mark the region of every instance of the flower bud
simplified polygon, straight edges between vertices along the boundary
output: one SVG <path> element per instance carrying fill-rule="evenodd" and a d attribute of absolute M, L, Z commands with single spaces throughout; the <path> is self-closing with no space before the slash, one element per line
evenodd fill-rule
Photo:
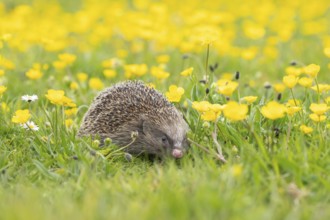
<path fill-rule="evenodd" d="M 107 146 L 111 145 L 112 141 L 112 139 L 108 137 L 109 138 L 105 138 L 104 141 L 105 146 Z"/>

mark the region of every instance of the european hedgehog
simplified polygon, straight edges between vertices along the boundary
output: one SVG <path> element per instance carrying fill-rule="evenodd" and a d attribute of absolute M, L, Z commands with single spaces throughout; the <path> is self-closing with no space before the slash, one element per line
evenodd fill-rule
<path fill-rule="evenodd" d="M 147 86 L 142 82 L 138 81 L 128 81 L 116 84 L 104 90 L 96 97 L 85 115 L 77 136 L 94 136 L 99 135 L 102 140 L 108 137 L 112 139 L 113 143 L 121 147 L 129 146 L 124 149 L 125 151 L 134 155 L 146 154 L 162 158 L 167 155 L 171 154 L 174 158 L 182 158 L 188 147 L 188 143 L 186 137 L 188 126 L 180 112 L 160 93 L 154 89 Z M 132 133 L 138 134 L 132 144 Z"/>

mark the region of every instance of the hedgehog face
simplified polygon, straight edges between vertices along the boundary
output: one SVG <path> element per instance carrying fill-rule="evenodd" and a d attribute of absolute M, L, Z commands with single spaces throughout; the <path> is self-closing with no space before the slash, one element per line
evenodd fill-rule
<path fill-rule="evenodd" d="M 188 144 L 186 134 L 188 130 L 188 126 L 184 120 L 180 119 L 181 120 L 177 120 L 170 122 L 164 123 L 157 125 L 147 120 L 143 122 L 142 131 L 142 135 L 143 141 L 146 146 L 147 153 L 158 155 L 158 156 L 171 155 L 175 158 L 182 158 L 188 147 Z"/>

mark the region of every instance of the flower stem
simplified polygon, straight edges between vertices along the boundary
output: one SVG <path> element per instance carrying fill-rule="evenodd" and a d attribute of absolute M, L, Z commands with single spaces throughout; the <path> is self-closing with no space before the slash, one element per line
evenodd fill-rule
<path fill-rule="evenodd" d="M 320 94 L 319 85 L 316 77 L 315 80 L 315 81 L 317 89 L 317 102 L 320 103 Z"/>
<path fill-rule="evenodd" d="M 206 56 L 205 71 L 205 78 L 207 85 L 209 84 L 208 73 L 208 66 L 209 58 L 210 44 L 207 44 L 207 51 Z"/>

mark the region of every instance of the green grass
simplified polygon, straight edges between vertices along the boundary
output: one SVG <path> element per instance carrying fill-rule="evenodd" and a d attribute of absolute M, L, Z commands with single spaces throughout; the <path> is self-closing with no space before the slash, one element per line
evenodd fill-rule
<path fill-rule="evenodd" d="M 89 3 L 86 11 L 85 1 L 59 1 L 60 8 L 39 1 L 17 0 L 6 0 L 0 9 L 0 60 L 4 57 L 15 63 L 15 68 L 7 68 L 0 62 L 0 68 L 5 70 L 4 76 L 0 76 L 0 86 L 5 85 L 7 89 L 0 97 L 0 103 L 6 103 L 8 110 L 0 106 L 0 219 L 186 219 L 286 219 L 290 220 L 303 219 L 323 220 L 330 219 L 330 122 L 328 110 L 325 122 L 315 123 L 309 117 L 311 103 L 317 103 L 319 98 L 316 92 L 297 85 L 293 90 L 294 96 L 302 102 L 302 110 L 293 116 L 287 116 L 273 121 L 264 117 L 259 110 L 268 102 L 274 100 L 284 104 L 293 96 L 287 88 L 282 94 L 282 98 L 277 100 L 278 94 L 273 88 L 265 89 L 264 82 L 281 82 L 286 69 L 294 59 L 300 69 L 312 62 L 322 67 L 317 79 L 319 83 L 329 83 L 329 58 L 324 55 L 329 29 L 305 36 L 302 31 L 304 23 L 324 18 L 328 25 L 330 10 L 311 18 L 294 17 L 295 28 L 290 39 L 277 42 L 272 48 L 279 53 L 275 58 L 268 58 L 262 51 L 268 42 L 281 35 L 267 27 L 265 37 L 255 40 L 249 39 L 242 34 L 242 22 L 250 17 L 258 20 L 257 1 L 250 5 L 251 11 L 238 16 L 236 3 L 225 1 L 213 8 L 213 1 L 205 1 L 209 6 L 202 7 L 202 1 L 183 2 L 167 1 L 169 10 L 163 10 L 162 5 L 155 4 L 153 10 L 158 10 L 171 18 L 174 24 L 155 18 L 156 26 L 178 34 L 181 38 L 172 40 L 170 35 L 164 39 L 153 32 L 155 38 L 147 39 L 135 26 L 144 25 L 153 14 L 146 9 L 140 9 L 145 13 L 135 14 L 134 1 L 121 1 L 117 4 L 100 1 L 101 6 Z M 86 138 L 80 139 L 76 135 L 85 112 L 98 91 L 90 88 L 88 81 L 80 83 L 75 74 L 85 71 L 89 77 L 99 77 L 106 87 L 126 79 L 124 66 L 116 67 L 117 77 L 109 79 L 103 76 L 102 61 L 117 56 L 120 49 L 126 50 L 128 55 L 121 58 L 125 64 L 144 63 L 149 67 L 158 65 L 155 58 L 161 54 L 169 55 L 170 59 L 166 70 L 172 74 L 166 80 L 157 80 L 149 72 L 141 77 L 133 78 L 153 83 L 160 92 L 165 93 L 172 83 L 182 87 L 186 90 L 180 102 L 174 104 L 184 115 L 190 127 L 188 136 L 193 142 L 187 154 L 180 161 L 173 158 L 152 162 L 145 158 L 133 157 L 131 161 L 115 146 L 100 147 L 92 140 Z M 226 97 L 217 92 L 214 84 L 227 71 L 234 75 L 235 71 L 240 71 L 239 87 L 229 99 L 238 101 L 243 96 L 253 95 L 258 96 L 257 101 L 251 105 L 246 120 L 233 122 L 222 116 L 215 122 L 204 122 L 198 112 L 192 108 L 192 102 L 206 100 L 212 103 L 227 104 Z M 226 33 L 221 40 L 233 33 L 238 36 L 228 42 L 230 49 L 240 51 L 249 46 L 256 46 L 259 53 L 251 60 L 242 59 L 240 52 L 223 54 L 216 43 L 210 47 L 209 61 L 206 61 L 206 45 L 199 44 L 187 52 L 181 51 L 181 44 L 194 40 L 194 33 L 185 35 L 199 25 L 214 25 L 212 19 L 202 19 L 203 13 L 228 10 L 236 19 L 220 25 L 216 28 Z M 66 95 L 77 103 L 78 111 L 70 128 L 64 125 L 66 107 L 53 105 L 45 96 L 48 89 L 64 90 Z M 27 130 L 10 121 L 18 109 L 29 109 L 32 115 L 31 119 L 41 128 L 37 131 Z M 51 64 L 64 52 L 75 54 L 78 58 L 74 63 L 59 71 Z M 44 76 L 37 80 L 28 79 L 25 74 L 35 62 L 49 65 L 48 69 L 42 70 Z M 218 62 L 218 69 L 212 73 L 209 85 L 199 83 L 205 74 L 205 62 L 213 65 Z M 83 15 L 91 20 L 91 26 L 84 29 L 73 21 L 81 19 L 76 13 L 83 9 Z M 45 39 L 63 43 L 66 47 L 50 52 L 44 45 Z M 302 0 L 298 6 L 283 4 L 284 9 L 294 13 L 310 2 Z M 20 100 L 24 94 L 38 94 L 38 101 L 29 103 Z M 21 4 L 33 5 L 32 12 L 23 7 L 19 13 L 12 15 L 12 9 Z M 99 28 L 103 21 L 115 32 L 109 37 Z M 178 74 L 187 67 L 195 67 L 192 77 L 183 77 Z M 306 135 L 298 129 L 303 123 L 315 129 L 311 134 Z M 226 163 L 217 159 L 217 141 L 221 147 Z M 277 14 L 266 10 L 271 25 Z M 320 96 L 320 101 L 325 103 L 330 91 L 325 91 Z M 70 82 L 79 82 L 78 90 L 70 89 Z M 189 20 L 192 10 L 201 20 Z M 52 27 L 52 31 L 43 31 L 44 23 Z M 5 40 L 6 32 L 12 32 L 12 40 Z M 142 44 L 142 49 L 134 52 L 134 44 Z M 119 5 L 126 17 L 120 17 Z M 255 86 L 249 86 L 249 80 L 255 81 Z M 132 37 L 125 28 L 133 30 Z M 189 13 L 188 17 L 183 17 L 182 12 Z M 284 17 L 284 23 L 293 19 Z M 141 23 L 134 23 L 141 18 Z M 6 8 L 6 14 L 1 8 Z"/>

